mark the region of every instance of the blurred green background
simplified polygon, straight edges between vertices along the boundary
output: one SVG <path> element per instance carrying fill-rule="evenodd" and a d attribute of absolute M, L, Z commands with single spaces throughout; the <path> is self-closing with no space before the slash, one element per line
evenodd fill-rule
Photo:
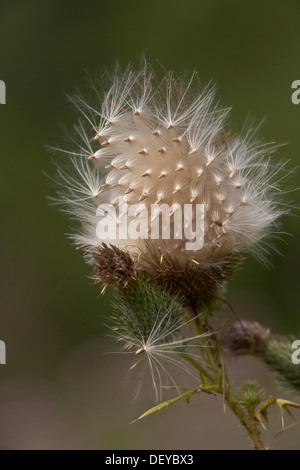
<path fill-rule="evenodd" d="M 142 53 L 155 65 L 157 59 L 166 68 L 177 72 L 198 70 L 202 83 L 212 79 L 218 84 L 218 97 L 223 105 L 233 107 L 231 121 L 234 131 L 239 131 L 248 116 L 257 122 L 266 117 L 263 132 L 265 139 L 289 143 L 274 158 L 291 157 L 291 168 L 300 162 L 300 107 L 291 103 L 291 83 L 300 78 L 300 3 L 296 1 L 169 0 L 91 1 L 24 0 L 0 1 L 0 79 L 5 81 L 7 89 L 7 104 L 0 107 L 1 196 L 1 301 L 0 338 L 7 344 L 7 365 L 0 366 L 0 448 L 201 449 L 248 449 L 249 444 L 237 421 L 227 412 L 224 416 L 221 403 L 209 397 L 196 397 L 188 407 L 184 402 L 133 426 L 127 424 L 153 403 L 147 393 L 133 402 L 134 384 L 126 379 L 130 362 L 126 356 L 105 354 L 117 348 L 106 338 L 103 324 L 110 311 L 110 293 L 99 299 L 99 288 L 88 279 L 89 269 L 65 235 L 70 229 L 71 222 L 47 203 L 46 196 L 54 194 L 45 173 L 53 175 L 54 169 L 46 146 L 64 143 L 64 128 L 70 129 L 78 114 L 67 101 L 65 95 L 86 87 L 86 70 L 91 76 L 101 67 L 112 66 L 115 61 L 139 63 Z M 283 218 L 283 230 L 291 234 L 278 244 L 282 257 L 277 254 L 270 256 L 275 268 L 269 270 L 249 257 L 242 269 L 229 285 L 228 298 L 242 318 L 256 319 L 276 332 L 300 334 L 299 305 L 300 225 L 298 212 L 294 210 L 293 215 Z M 282 393 L 266 375 L 264 367 L 255 360 L 241 359 L 228 364 L 237 383 L 244 377 L 256 377 L 275 394 Z M 299 448 L 300 430 L 296 428 L 269 442 L 271 447 L 288 449 Z M 290 186 L 299 187 L 299 170 L 290 179 Z M 275 411 L 273 433 L 281 427 Z M 297 203 L 298 193 L 291 193 L 291 201 Z M 224 309 L 220 316 L 230 316 Z"/>

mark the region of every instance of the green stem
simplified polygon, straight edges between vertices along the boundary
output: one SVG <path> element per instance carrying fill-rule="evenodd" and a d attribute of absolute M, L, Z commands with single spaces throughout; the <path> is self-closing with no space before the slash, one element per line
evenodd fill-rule
<path fill-rule="evenodd" d="M 242 425 L 247 432 L 249 438 L 253 445 L 255 450 L 266 450 L 266 448 L 263 444 L 259 436 L 261 432 L 258 430 L 256 421 L 254 417 L 249 417 L 245 411 L 244 411 L 243 407 L 227 397 L 226 398 L 227 405 L 240 421 Z"/>
<path fill-rule="evenodd" d="M 216 335 L 213 333 L 209 340 L 208 347 L 204 349 L 207 362 L 210 368 L 210 374 L 214 379 L 210 384 L 206 383 L 201 383 L 201 388 L 204 390 L 213 392 L 223 396 L 225 402 L 229 408 L 237 417 L 248 434 L 248 436 L 253 445 L 255 450 L 266 450 L 260 438 L 260 431 L 258 428 L 258 423 L 254 415 L 247 412 L 241 404 L 237 403 L 231 386 L 230 386 L 222 358 Z M 210 328 L 206 321 L 202 326 L 199 322 L 195 323 L 195 328 L 199 334 L 204 330 L 209 332 Z"/>

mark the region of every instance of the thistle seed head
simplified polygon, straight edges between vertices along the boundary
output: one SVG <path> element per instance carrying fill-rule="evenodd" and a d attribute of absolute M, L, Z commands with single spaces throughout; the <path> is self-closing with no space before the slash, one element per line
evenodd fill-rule
<path fill-rule="evenodd" d="M 77 148 L 70 155 L 70 169 L 58 169 L 61 185 L 60 200 L 75 219 L 80 221 L 82 230 L 74 236 L 76 242 L 94 254 L 92 258 L 95 268 L 95 277 L 105 283 L 125 284 L 134 271 L 144 271 L 162 280 L 165 285 L 175 286 L 190 279 L 196 289 L 204 291 L 204 296 L 213 291 L 234 271 L 242 253 L 250 251 L 263 260 L 268 250 L 268 236 L 275 234 L 278 218 L 286 210 L 278 199 L 282 194 L 279 186 L 283 164 L 278 166 L 271 157 L 277 147 L 274 143 L 264 144 L 255 137 L 255 131 L 250 129 L 242 135 L 233 135 L 227 127 L 227 120 L 230 110 L 221 107 L 214 101 L 215 89 L 211 84 L 201 88 L 196 71 L 187 81 L 169 71 L 160 82 L 148 65 L 135 72 L 131 67 L 123 69 L 118 65 L 112 73 L 105 73 L 109 85 L 106 91 L 97 83 L 92 84 L 96 98 L 96 103 L 89 104 L 79 94 L 71 99 L 85 118 L 74 127 L 78 137 Z M 97 232 L 98 221 L 108 217 L 118 228 L 125 208 L 129 208 L 142 203 L 148 216 L 143 215 L 142 209 L 130 214 L 129 221 L 137 227 L 156 218 L 151 212 L 152 205 L 161 208 L 165 204 L 173 209 L 170 213 L 170 237 L 153 237 L 150 230 L 140 238 L 122 237 L 115 233 L 108 240 Z M 196 207 L 201 204 L 204 209 L 203 234 L 203 247 L 189 250 L 185 248 L 189 239 L 184 230 L 179 234 L 176 212 L 190 204 L 191 210 L 184 221 L 185 228 L 197 230 Z M 104 213 L 96 213 L 97 207 L 105 204 L 112 209 Z M 102 242 L 109 244 L 111 248 L 103 248 Z M 160 221 L 160 231 L 165 229 Z"/>

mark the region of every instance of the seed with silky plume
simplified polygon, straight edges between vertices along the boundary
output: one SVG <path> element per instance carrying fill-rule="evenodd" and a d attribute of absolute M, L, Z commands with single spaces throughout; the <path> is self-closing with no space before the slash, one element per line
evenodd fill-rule
<path fill-rule="evenodd" d="M 182 298 L 172 294 L 166 288 L 162 288 L 156 284 L 150 283 L 144 280 L 137 282 L 131 282 L 126 288 L 114 290 L 114 312 L 109 321 L 109 325 L 118 341 L 123 342 L 123 349 L 134 356 L 133 369 L 141 363 L 148 365 L 153 387 L 157 401 L 161 396 L 162 387 L 168 383 L 176 389 L 176 382 L 170 370 L 170 365 L 192 376 L 190 369 L 183 360 L 192 360 L 205 368 L 204 360 L 199 359 L 199 351 L 206 346 L 205 341 L 212 333 L 205 333 L 189 336 L 185 336 L 188 325 L 196 319 L 191 318 Z"/>
<path fill-rule="evenodd" d="M 124 261 L 116 250 L 112 266 L 102 261 L 107 249 L 102 247 L 102 242 L 125 252 L 132 259 L 133 267 L 127 271 L 129 281 L 136 271 L 157 280 L 161 284 L 185 296 L 193 310 L 197 311 L 202 301 L 211 301 L 216 291 L 232 274 L 240 263 L 242 254 L 249 251 L 265 262 L 269 246 L 268 237 L 276 234 L 278 217 L 287 210 L 280 200 L 282 193 L 279 185 L 283 177 L 284 163 L 276 165 L 271 156 L 277 147 L 275 143 L 263 144 L 256 136 L 256 130 L 250 129 L 242 135 L 234 135 L 226 128 L 230 109 L 224 109 L 214 102 L 215 88 L 210 84 L 201 88 L 196 71 L 187 81 L 169 71 L 160 82 L 150 66 L 144 65 L 136 72 L 129 66 L 123 70 L 118 64 L 112 74 L 105 73 L 109 84 L 108 91 L 104 91 L 99 83 L 93 83 L 96 101 L 91 105 L 79 94 L 71 99 L 85 119 L 74 127 L 78 137 L 77 148 L 70 153 L 70 167 L 67 171 L 59 168 L 59 178 L 61 183 L 60 200 L 71 215 L 81 223 L 81 231 L 74 236 L 76 242 L 85 249 L 98 274 L 97 279 L 105 284 L 120 284 L 120 275 L 110 276 L 113 265 L 118 273 L 117 260 Z M 100 236 L 96 229 L 98 222 L 105 216 L 95 212 L 99 205 L 106 204 L 115 209 L 110 212 L 111 221 L 119 225 L 125 204 L 129 207 L 142 203 L 150 215 L 152 205 L 173 207 L 170 216 L 170 238 L 151 237 L 151 232 L 147 231 L 147 237 L 136 238 L 113 235 L 108 239 Z M 191 241 L 184 231 L 178 237 L 176 212 L 191 204 L 192 209 L 185 220 L 185 228 L 196 227 L 196 208 L 199 203 L 204 207 L 203 247 L 187 250 L 186 243 Z M 143 214 L 137 210 L 128 221 L 143 225 Z M 151 215 L 150 223 L 158 215 Z"/>

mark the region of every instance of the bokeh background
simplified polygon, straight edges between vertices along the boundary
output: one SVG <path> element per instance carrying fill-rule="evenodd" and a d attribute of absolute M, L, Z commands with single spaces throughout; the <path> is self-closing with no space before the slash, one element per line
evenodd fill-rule
<path fill-rule="evenodd" d="M 177 72 L 198 70 L 202 83 L 212 79 L 218 84 L 218 97 L 223 105 L 233 107 L 231 120 L 233 131 L 239 131 L 248 117 L 258 122 L 266 117 L 263 132 L 266 141 L 288 142 L 274 158 L 289 157 L 291 168 L 300 164 L 300 107 L 291 103 L 292 81 L 300 79 L 299 30 L 300 6 L 298 1 L 265 0 L 241 2 L 237 0 L 188 0 L 68 1 L 0 0 L 0 79 L 5 81 L 7 89 L 7 104 L 0 107 L 1 205 L 0 282 L 1 296 L 0 337 L 7 345 L 7 365 L 0 365 L 0 448 L 39 449 L 249 449 L 249 443 L 235 418 L 227 411 L 224 415 L 221 401 L 205 396 L 194 397 L 189 405 L 180 402 L 168 409 L 134 425 L 127 424 L 154 403 L 146 391 L 134 402 L 135 383 L 127 374 L 131 363 L 127 355 L 107 354 L 118 349 L 106 335 L 104 323 L 110 312 L 110 293 L 99 299 L 99 288 L 91 284 L 88 267 L 66 237 L 71 225 L 70 221 L 47 203 L 46 196 L 54 194 L 45 173 L 53 176 L 54 169 L 46 146 L 64 142 L 64 128 L 70 129 L 78 114 L 66 100 L 66 94 L 86 87 L 86 70 L 91 76 L 101 67 L 112 66 L 115 61 L 139 63 L 142 53 L 156 66 L 156 60 Z M 300 224 L 298 211 L 293 210 L 293 215 L 283 218 L 283 230 L 289 233 L 278 246 L 282 256 L 275 253 L 270 257 L 275 268 L 268 270 L 250 257 L 229 285 L 228 298 L 242 318 L 258 320 L 274 332 L 300 334 L 299 307 Z M 230 373 L 237 385 L 243 378 L 256 377 L 272 394 L 283 394 L 261 364 L 252 358 L 229 362 Z M 300 428 L 294 428 L 273 439 L 280 427 L 279 412 L 273 410 L 271 431 L 263 435 L 271 448 L 290 449 L 300 448 Z M 300 173 L 298 169 L 289 180 L 292 187 L 298 187 Z M 298 193 L 291 193 L 291 201 L 297 203 Z M 224 318 L 231 315 L 225 309 L 218 314 Z"/>

